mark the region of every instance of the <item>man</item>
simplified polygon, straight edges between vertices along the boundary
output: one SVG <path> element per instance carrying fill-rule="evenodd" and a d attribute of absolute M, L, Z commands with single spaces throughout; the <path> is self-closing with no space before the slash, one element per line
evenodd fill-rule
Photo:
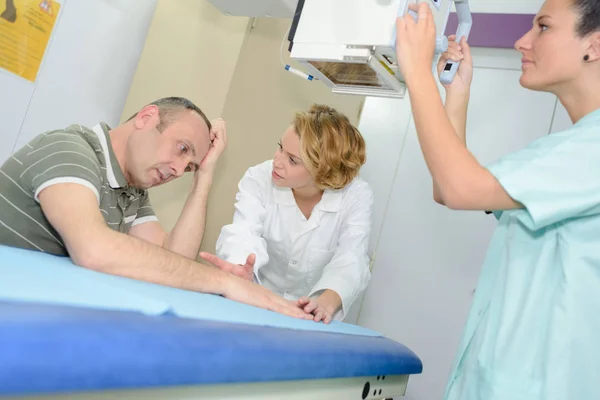
<path fill-rule="evenodd" d="M 181 98 L 165 98 L 147 105 L 125 123 L 112 129 L 102 122 L 91 129 L 78 125 L 39 135 L 8 159 L 0 169 L 0 244 L 26 248 L 70 257 L 77 265 L 97 271 L 189 290 L 218 294 L 234 300 L 301 318 L 310 318 L 295 305 L 259 286 L 228 273 L 196 262 L 204 230 L 207 199 L 217 161 L 228 143 L 224 121 L 216 120 L 213 127 L 202 111 L 188 100 Z M 160 226 L 150 204 L 147 189 L 180 177 L 186 172 L 194 172 L 194 181 L 182 213 L 174 229 L 168 235 Z"/>

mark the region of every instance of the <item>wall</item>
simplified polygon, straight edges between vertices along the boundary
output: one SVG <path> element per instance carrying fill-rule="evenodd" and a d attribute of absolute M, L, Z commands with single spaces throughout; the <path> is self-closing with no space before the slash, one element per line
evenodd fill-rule
<path fill-rule="evenodd" d="M 494 218 L 481 212 L 452 211 L 435 203 L 432 198 L 432 182 L 419 146 L 408 100 L 375 99 L 370 97 L 365 104 L 359 128 L 366 137 L 369 160 L 361 175 L 372 185 L 376 199 L 372 244 L 374 251 L 373 278 L 365 296 L 359 320 L 360 325 L 376 330 L 408 346 L 423 360 L 424 373 L 410 378 L 406 399 L 435 400 L 442 398 L 450 370 L 468 313 L 484 256 L 496 222 Z M 467 126 L 468 146 L 482 164 L 490 163 L 503 155 L 523 147 L 532 140 L 568 124 L 554 95 L 524 90 L 519 84 L 520 70 L 520 54 L 515 51 L 474 48 L 474 78 Z"/>
<path fill-rule="evenodd" d="M 193 101 L 212 119 L 222 116 L 224 105 L 238 58 L 249 25 L 249 19 L 245 17 L 226 17 L 205 0 L 159 0 L 156 10 L 121 119 L 126 120 L 142 106 L 158 98 L 170 96 L 183 96 Z M 192 181 L 192 174 L 186 174 L 182 178 L 164 186 L 151 189 L 151 199 L 160 220 L 164 227 L 169 230 L 173 227 L 182 208 Z"/>
<path fill-rule="evenodd" d="M 222 226 L 232 221 L 237 184 L 248 167 L 273 157 L 277 141 L 291 122 L 295 112 L 306 109 L 315 102 L 328 104 L 346 114 L 356 124 L 363 99 L 359 97 L 335 95 L 322 84 L 306 81 L 284 70 L 279 57 L 282 40 L 286 35 L 291 19 L 275 19 L 259 18 L 250 32 L 240 55 L 225 105 L 223 114 L 228 126 L 229 146 L 222 159 L 217 177 L 214 182 L 209 201 L 209 215 L 202 249 L 214 252 L 216 242 Z M 284 62 L 289 63 L 287 50 L 284 50 Z"/>
<path fill-rule="evenodd" d="M 472 11 L 476 13 L 507 13 L 530 14 L 536 14 L 545 0 L 469 0 L 469 5 Z"/>
<path fill-rule="evenodd" d="M 103 0 L 61 0 L 62 7 L 35 82 L 25 80 L 4 70 L 0 70 L 0 162 L 35 136 L 46 130 L 61 128 L 74 123 L 90 125 L 102 120 L 113 124 L 118 122 L 152 17 L 156 0 L 124 0 L 119 2 Z"/>

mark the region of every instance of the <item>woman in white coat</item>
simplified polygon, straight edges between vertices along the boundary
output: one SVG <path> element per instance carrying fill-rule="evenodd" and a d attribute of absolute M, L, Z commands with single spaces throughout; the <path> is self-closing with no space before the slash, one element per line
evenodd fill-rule
<path fill-rule="evenodd" d="M 201 257 L 223 269 L 250 280 L 254 280 L 314 315 L 314 320 L 328 323 L 333 319 L 342 320 L 359 294 L 365 290 L 370 278 L 368 249 L 373 201 L 373 194 L 369 185 L 357 177 L 360 167 L 365 163 L 365 143 L 360 133 L 344 115 L 327 106 L 314 105 L 308 111 L 298 113 L 292 124 L 282 136 L 273 159 L 250 168 L 239 183 L 233 223 L 222 228 L 217 244 L 217 256 L 201 252 Z"/>

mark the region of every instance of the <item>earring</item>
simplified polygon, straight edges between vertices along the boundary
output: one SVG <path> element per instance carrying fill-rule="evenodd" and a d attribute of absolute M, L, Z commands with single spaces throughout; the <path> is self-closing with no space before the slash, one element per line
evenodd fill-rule
<path fill-rule="evenodd" d="M 585 55 L 583 58 L 584 61 L 588 61 L 589 59 L 589 55 Z"/>

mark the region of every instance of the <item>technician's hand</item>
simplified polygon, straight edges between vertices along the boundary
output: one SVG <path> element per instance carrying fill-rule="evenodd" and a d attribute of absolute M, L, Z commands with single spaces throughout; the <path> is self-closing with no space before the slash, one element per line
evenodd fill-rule
<path fill-rule="evenodd" d="M 428 4 L 424 2 L 416 4 L 410 4 L 408 9 L 418 14 L 418 21 L 416 22 L 408 12 L 403 16 L 398 18 L 396 22 L 397 31 L 396 36 L 396 52 L 400 70 L 410 89 L 410 82 L 425 74 L 432 76 L 432 68 L 435 51 L 436 37 L 436 27 L 432 12 Z"/>
<path fill-rule="evenodd" d="M 456 38 L 455 34 L 448 37 L 449 42 L 447 51 L 441 55 L 437 66 L 438 74 L 441 74 L 447 61 L 449 60 L 457 62 L 460 61 L 460 65 L 457 73 L 453 81 L 448 85 L 443 85 L 445 88 L 448 96 L 459 96 L 468 95 L 473 75 L 473 61 L 471 55 L 470 47 L 467 42 L 466 38 L 463 37 L 459 43 L 455 42 Z"/>
<path fill-rule="evenodd" d="M 245 280 L 232 275 L 228 275 L 229 279 L 226 283 L 223 294 L 226 298 L 293 317 L 301 319 L 311 320 L 313 316 L 305 312 L 294 302 L 286 300 L 282 297 L 277 295 L 265 288 L 257 284 Z"/>
<path fill-rule="evenodd" d="M 204 252 L 201 252 L 199 255 L 202 259 L 224 271 L 232 274 L 249 281 L 254 282 L 254 266 L 256 258 L 255 254 L 250 254 L 247 258 L 245 265 L 238 265 L 230 263 L 212 254 Z"/>
<path fill-rule="evenodd" d="M 218 160 L 224 151 L 227 145 L 226 122 L 220 118 L 211 121 L 212 128 L 210 132 L 210 137 L 211 143 L 210 148 L 207 154 L 200 164 L 200 168 L 196 172 L 196 177 L 206 172 L 213 173 L 215 169 Z"/>

